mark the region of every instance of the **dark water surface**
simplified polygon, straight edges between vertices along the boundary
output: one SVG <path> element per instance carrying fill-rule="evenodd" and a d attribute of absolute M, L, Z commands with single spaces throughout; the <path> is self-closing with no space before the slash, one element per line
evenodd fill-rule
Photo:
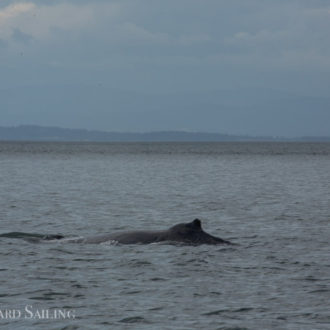
<path fill-rule="evenodd" d="M 91 235 L 126 229 L 165 229 L 177 223 L 191 221 L 197 217 L 202 219 L 205 231 L 239 244 L 235 246 L 175 246 L 164 244 L 115 246 L 107 244 L 93 245 L 54 243 L 31 243 L 20 239 L 0 238 L 0 326 L 5 329 L 232 329 L 330 329 L 330 226 L 330 144 L 280 143 L 139 143 L 124 144 L 78 143 L 4 143 L 0 144 L 0 234 L 16 231 L 42 234 Z M 57 311 L 68 313 L 57 318 Z"/>

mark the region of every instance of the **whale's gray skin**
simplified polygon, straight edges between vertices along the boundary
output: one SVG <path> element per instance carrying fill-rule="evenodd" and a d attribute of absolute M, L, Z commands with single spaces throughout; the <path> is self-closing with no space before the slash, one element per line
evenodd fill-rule
<path fill-rule="evenodd" d="M 70 239 L 68 241 L 79 243 L 95 244 L 112 241 L 121 244 L 147 244 L 159 242 L 174 242 L 194 245 L 209 244 L 215 245 L 222 244 L 233 244 L 230 242 L 211 235 L 203 231 L 200 219 L 196 219 L 189 223 L 178 224 L 171 227 L 167 230 L 153 231 L 128 231 L 102 235 L 88 238 Z"/>
<path fill-rule="evenodd" d="M 201 222 L 198 218 L 193 221 L 188 223 L 183 223 L 172 226 L 168 230 L 150 231 L 127 231 L 84 238 L 82 237 L 77 238 L 75 237 L 67 237 L 60 235 L 49 235 L 14 232 L 0 234 L 0 237 L 13 238 L 18 238 L 37 243 L 43 241 L 54 242 L 58 241 L 70 243 L 78 243 L 97 244 L 105 242 L 112 242 L 122 244 L 147 244 L 159 242 L 180 243 L 193 245 L 210 244 L 214 245 L 223 244 L 233 244 L 233 243 L 211 235 L 207 233 L 202 229 Z"/>
<path fill-rule="evenodd" d="M 34 233 L 14 232 L 8 232 L 10 233 L 6 233 L 0 234 L 0 237 L 13 238 L 17 239 L 34 240 L 36 241 L 41 240 L 58 240 L 64 238 L 64 236 L 62 235 L 57 234 L 51 235 L 47 235 Z"/>

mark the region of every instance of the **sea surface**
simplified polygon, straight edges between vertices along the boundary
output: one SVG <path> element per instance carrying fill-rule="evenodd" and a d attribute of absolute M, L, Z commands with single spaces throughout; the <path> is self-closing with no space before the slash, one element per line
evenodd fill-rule
<path fill-rule="evenodd" d="M 45 243 L 34 243 L 18 238 L 0 237 L 0 329 L 224 329 L 228 330 L 257 329 L 330 329 L 330 144 L 322 143 L 44 143 L 0 142 L 0 234 L 16 232 L 86 236 L 131 229 L 166 229 L 172 225 L 200 218 L 205 231 L 236 243 L 232 246 L 182 246 L 165 244 L 135 245 Z"/>

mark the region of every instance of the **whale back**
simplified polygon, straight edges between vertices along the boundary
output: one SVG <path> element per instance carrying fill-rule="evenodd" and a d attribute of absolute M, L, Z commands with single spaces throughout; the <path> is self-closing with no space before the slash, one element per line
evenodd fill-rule
<path fill-rule="evenodd" d="M 206 233 L 202 228 L 202 222 L 198 219 L 196 219 L 191 222 L 178 224 L 171 227 L 167 230 L 151 231 L 142 231 L 144 230 L 120 232 L 88 238 L 83 241 L 86 243 L 99 243 L 107 241 L 115 241 L 121 244 L 147 244 L 166 241 L 180 243 L 196 245 L 203 244 L 230 244 L 230 242 L 224 240 Z"/>
<path fill-rule="evenodd" d="M 191 222 L 178 224 L 171 227 L 167 230 L 149 231 L 140 230 L 136 231 L 127 231 L 88 237 L 65 237 L 61 235 L 50 235 L 15 232 L 0 234 L 0 237 L 16 238 L 20 238 L 35 242 L 48 240 L 49 241 L 56 241 L 60 240 L 64 242 L 97 244 L 107 242 L 114 242 L 122 244 L 147 244 L 166 241 L 173 243 L 181 243 L 194 245 L 207 244 L 232 244 L 232 243 L 211 235 L 207 233 L 202 229 L 202 225 L 200 219 L 196 219 Z"/>
<path fill-rule="evenodd" d="M 196 219 L 191 222 L 179 224 L 175 225 L 168 230 L 168 240 L 173 241 L 177 241 L 190 244 L 229 244 L 231 243 L 222 239 L 211 235 L 207 233 L 202 229 L 202 225 L 200 219 Z"/>

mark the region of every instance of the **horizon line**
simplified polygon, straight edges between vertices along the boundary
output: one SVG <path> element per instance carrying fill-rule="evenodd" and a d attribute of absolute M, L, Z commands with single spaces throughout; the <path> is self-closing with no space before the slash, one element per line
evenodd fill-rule
<path fill-rule="evenodd" d="M 155 135 L 160 134 L 171 135 L 175 134 L 194 135 L 200 135 L 200 139 L 204 135 L 205 137 L 209 136 L 218 137 L 218 138 L 222 137 L 230 140 L 230 138 L 234 139 L 251 140 L 259 140 L 282 141 L 310 140 L 314 141 L 318 139 L 330 141 L 330 136 L 322 135 L 305 135 L 297 136 L 267 135 L 253 135 L 245 133 L 229 133 L 189 130 L 185 129 L 179 130 L 172 129 L 143 131 L 109 131 L 96 129 L 80 128 L 70 128 L 58 126 L 54 126 L 31 124 L 20 124 L 13 126 L 0 126 L 1 130 L 33 129 L 52 130 L 57 130 L 70 132 L 83 133 L 83 132 L 93 134 L 112 135 L 138 135 L 142 137 L 145 135 Z M 46 139 L 46 141 L 54 140 L 55 141 L 61 138 L 53 136 Z M 34 138 L 39 140 L 43 137 L 34 136 Z M 0 135 L 0 140 L 3 140 L 2 136 Z M 13 140 L 17 141 L 17 138 Z"/>

